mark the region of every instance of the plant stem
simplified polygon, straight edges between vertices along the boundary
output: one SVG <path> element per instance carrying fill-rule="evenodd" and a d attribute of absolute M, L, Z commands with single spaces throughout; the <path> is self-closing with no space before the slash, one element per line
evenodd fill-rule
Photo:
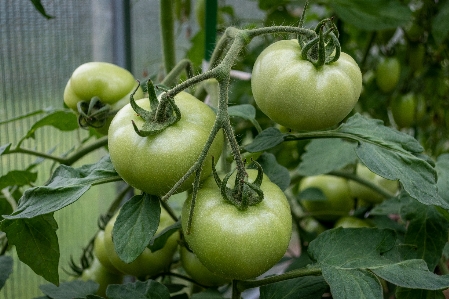
<path fill-rule="evenodd" d="M 193 77 L 193 67 L 191 61 L 187 59 L 183 59 L 178 63 L 177 63 L 175 67 L 167 74 L 161 83 L 162 84 L 167 86 L 175 83 L 177 78 L 181 73 L 185 69 L 188 77 L 189 78 Z"/>
<path fill-rule="evenodd" d="M 160 0 L 160 21 L 162 44 L 162 50 L 164 61 L 164 65 L 165 73 L 168 74 L 172 70 L 176 63 L 175 47 L 174 26 L 175 21 L 174 10 L 174 6 L 173 8 L 174 1 L 170 0 Z"/>

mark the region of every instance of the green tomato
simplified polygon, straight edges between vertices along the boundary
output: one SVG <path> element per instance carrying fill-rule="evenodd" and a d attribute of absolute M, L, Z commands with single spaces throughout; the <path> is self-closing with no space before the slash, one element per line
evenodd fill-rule
<path fill-rule="evenodd" d="M 79 66 L 73 73 L 71 77 L 68 81 L 64 91 L 64 102 L 68 107 L 78 113 L 77 104 L 82 101 L 90 102 L 93 97 L 98 97 L 103 104 L 109 104 L 113 110 L 117 110 L 128 104 L 130 95 L 139 84 L 130 72 L 125 69 L 113 64 L 104 62 L 89 62 Z M 103 127 L 96 130 L 103 134 L 107 134 L 107 130 L 112 119 L 112 115 Z M 143 90 L 139 87 L 134 96 L 135 100 L 143 97 Z"/>
<path fill-rule="evenodd" d="M 188 250 L 184 245 L 180 250 L 180 255 L 181 263 L 184 269 L 188 275 L 198 283 L 204 286 L 210 287 L 215 286 L 219 286 L 227 284 L 231 282 L 230 280 L 219 276 L 207 269 L 199 260 L 194 253 Z"/>
<path fill-rule="evenodd" d="M 335 228 L 339 227 L 346 228 L 351 228 L 368 227 L 372 227 L 366 221 L 352 216 L 346 216 L 342 217 L 336 222 L 334 226 Z"/>
<path fill-rule="evenodd" d="M 396 57 L 386 57 L 381 60 L 377 66 L 376 73 L 376 82 L 380 90 L 386 93 L 388 93 L 394 90 L 399 81 L 401 68 L 399 61 Z"/>
<path fill-rule="evenodd" d="M 140 128 L 144 121 L 139 117 L 129 104 L 122 108 L 115 116 L 110 126 L 108 136 L 108 143 L 111 160 L 118 174 L 130 185 L 149 194 L 161 196 L 166 194 L 174 185 L 190 168 L 197 160 L 208 138 L 215 121 L 215 114 L 210 107 L 186 92 L 182 92 L 175 96 L 175 101 L 181 112 L 181 119 L 158 134 L 146 137 L 141 137 L 135 132 L 131 120 Z M 204 163 L 201 178 L 206 178 L 211 172 L 213 155 L 218 160 L 221 154 L 223 143 L 223 135 L 221 130 L 210 147 L 209 154 Z M 178 188 L 177 193 L 190 189 L 194 180 L 193 175 Z M 136 101 L 139 106 L 147 110 L 151 110 L 148 98 Z"/>
<path fill-rule="evenodd" d="M 101 296 L 106 297 L 106 289 L 108 285 L 113 284 L 119 284 L 123 283 L 123 275 L 119 274 L 115 274 L 108 271 L 101 263 L 95 256 L 89 268 L 85 269 L 81 275 L 81 279 L 85 281 L 91 280 L 99 284 L 99 288 L 97 291 L 97 295 Z"/>
<path fill-rule="evenodd" d="M 107 251 L 104 240 L 105 238 L 105 234 L 104 230 L 100 230 L 97 234 L 94 240 L 94 245 L 93 250 L 94 254 L 102 265 L 106 268 L 109 272 L 117 274 L 121 274 L 121 272 L 113 266 L 108 256 Z"/>
<path fill-rule="evenodd" d="M 362 178 L 370 181 L 376 185 L 383 188 L 387 190 L 393 194 L 397 192 L 398 188 L 398 182 L 393 180 L 389 180 L 382 177 L 376 174 L 370 170 L 363 164 L 359 163 L 356 167 L 356 174 Z M 368 187 L 351 180 L 349 182 L 349 186 L 351 193 L 353 197 L 368 203 L 376 204 L 381 202 L 386 199 L 381 195 L 372 189 Z"/>
<path fill-rule="evenodd" d="M 299 185 L 299 191 L 301 192 L 309 188 L 317 188 L 323 193 L 326 198 L 325 200 L 321 200 L 321 198 L 315 198 L 309 197 L 301 200 L 302 204 L 306 211 L 318 214 L 313 216 L 318 220 L 327 221 L 334 221 L 343 215 L 347 214 L 354 208 L 354 201 L 351 196 L 349 186 L 346 179 L 330 175 L 318 175 L 316 176 L 310 176 L 302 179 Z"/>
<path fill-rule="evenodd" d="M 259 276 L 276 264 L 284 255 L 288 247 L 292 231 L 292 223 L 289 203 L 281 189 L 264 176 L 261 188 L 264 194 L 264 199 L 256 205 L 250 206 L 245 210 L 240 210 L 223 198 L 217 185 L 212 177 L 205 181 L 202 187 L 198 192 L 193 215 L 190 234 L 186 233 L 187 224 L 192 198 L 188 197 L 183 206 L 182 213 L 182 227 L 185 239 L 190 247 L 204 266 L 214 273 L 224 278 L 245 280 Z M 248 182 L 253 182 L 257 175 L 257 170 L 248 169 Z M 229 186 L 232 187 L 235 177 L 235 173 L 229 180 Z"/>
<path fill-rule="evenodd" d="M 140 278 L 151 277 L 163 271 L 171 264 L 173 256 L 177 249 L 178 243 L 178 234 L 171 235 L 167 240 L 165 245 L 162 249 L 152 252 L 149 248 L 145 248 L 143 252 L 131 263 L 125 263 L 120 259 L 115 250 L 112 238 L 112 232 L 115 221 L 119 213 L 117 212 L 114 216 L 108 223 L 105 228 L 104 244 L 105 244 L 107 255 L 112 265 L 122 273 Z M 160 232 L 165 228 L 174 223 L 172 219 L 165 210 L 161 210 L 159 226 L 156 234 Z"/>
<path fill-rule="evenodd" d="M 294 130 L 319 130 L 334 126 L 344 119 L 354 107 L 358 100 L 362 89 L 362 74 L 356 62 L 348 55 L 342 52 L 338 61 L 316 68 L 311 62 L 301 59 L 301 48 L 297 40 L 283 40 L 274 43 L 262 51 L 255 62 L 252 73 L 251 85 L 254 98 L 259 108 L 271 119 L 279 124 Z"/>
<path fill-rule="evenodd" d="M 410 127 L 415 123 L 417 107 L 417 101 L 416 97 L 413 92 L 403 95 L 394 98 L 392 101 L 390 106 L 393 118 L 395 122 L 399 128 Z"/>

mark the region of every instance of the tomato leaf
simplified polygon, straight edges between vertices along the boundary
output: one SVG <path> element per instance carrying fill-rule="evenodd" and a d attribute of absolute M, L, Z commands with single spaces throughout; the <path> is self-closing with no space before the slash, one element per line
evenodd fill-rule
<path fill-rule="evenodd" d="M 449 202 L 449 154 L 442 154 L 437 158 L 435 168 L 438 176 L 437 185 L 438 191 L 440 195 L 445 201 Z"/>
<path fill-rule="evenodd" d="M 162 284 L 156 281 L 152 280 L 148 280 L 144 282 L 138 281 L 134 283 L 129 283 L 118 285 L 109 285 L 106 290 L 106 294 L 108 299 L 146 299 L 151 298 L 166 299 L 170 299 L 170 294 L 168 289 Z"/>
<path fill-rule="evenodd" d="M 420 202 L 427 205 L 437 205 L 447 209 L 449 206 L 449 202 L 444 200 L 438 193 L 436 182 L 436 171 L 425 156 L 419 154 L 423 151 L 422 146 L 414 138 L 409 135 L 387 127 L 383 125 L 382 121 L 365 118 L 359 114 L 355 114 L 337 129 L 338 132 L 348 133 L 354 136 L 358 141 L 358 145 L 356 149 L 356 154 L 365 165 L 373 172 L 385 178 L 392 180 L 399 180 L 407 193 Z"/>
<path fill-rule="evenodd" d="M 260 287 L 260 299 L 278 298 L 287 299 L 295 299 L 299 298 L 306 299 L 321 299 L 323 294 L 329 287 L 325 280 L 324 280 L 322 276 L 310 276 L 308 277 L 304 277 L 287 280 L 267 285 Z"/>
<path fill-rule="evenodd" d="M 281 133 L 277 128 L 271 127 L 266 129 L 259 134 L 254 138 L 253 142 L 243 147 L 249 152 L 258 152 L 266 150 L 272 148 L 277 145 L 283 142 L 284 140 L 284 134 Z"/>
<path fill-rule="evenodd" d="M 37 129 L 46 126 L 51 126 L 56 128 L 62 131 L 71 131 L 79 128 L 78 121 L 76 115 L 72 111 L 66 110 L 59 110 L 51 113 L 42 118 L 36 122 L 22 139 L 34 138 L 34 134 Z"/>
<path fill-rule="evenodd" d="M 135 196 L 125 203 L 121 209 L 112 231 L 114 246 L 118 256 L 126 263 L 130 263 L 136 259 L 144 250 L 156 232 L 159 224 L 161 208 L 160 209 L 159 197 L 144 193 L 144 194 Z"/>
<path fill-rule="evenodd" d="M 52 16 L 47 14 L 45 9 L 41 2 L 41 0 L 31 0 L 32 3 L 38 12 L 47 19 L 51 19 L 55 17 Z"/>
<path fill-rule="evenodd" d="M 439 291 L 424 290 L 410 289 L 401 287 L 397 287 L 395 291 L 395 298 L 398 299 L 445 299 L 445 297 L 442 291 L 438 290 Z"/>
<path fill-rule="evenodd" d="M 8 153 L 9 150 L 12 144 L 10 143 L 0 146 L 0 155 Z"/>
<path fill-rule="evenodd" d="M 322 269 L 323 276 L 330 286 L 332 297 L 337 299 L 340 298 L 363 298 L 370 299 L 383 298 L 383 292 L 382 287 L 378 278 L 368 270 L 356 269 L 343 269 L 325 266 Z"/>
<path fill-rule="evenodd" d="M 339 138 L 325 138 L 323 139 L 315 139 L 310 141 L 305 148 L 306 152 L 301 157 L 302 161 L 297 169 L 299 173 L 304 176 L 310 176 L 314 175 L 325 174 L 335 170 L 339 170 L 348 165 L 355 163 L 357 159 L 354 151 L 356 147 L 356 143 L 346 141 Z"/>
<path fill-rule="evenodd" d="M 191 299 L 222 299 L 224 298 L 220 292 L 216 289 L 211 288 L 207 289 L 203 292 L 193 294 L 191 297 Z"/>
<path fill-rule="evenodd" d="M 93 185 L 111 181 L 122 180 L 115 171 L 108 155 L 98 162 L 93 164 L 84 165 L 79 168 L 74 168 L 64 165 L 60 165 L 55 171 L 46 185 L 31 188 L 25 191 L 19 202 L 17 210 L 12 215 L 3 215 L 4 218 L 9 219 L 30 218 L 50 213 L 63 208 L 71 204 L 77 200 Z"/>
<path fill-rule="evenodd" d="M 368 30 L 370 31 L 388 29 L 394 29 L 404 25 L 412 19 L 412 13 L 410 9 L 399 1 L 385 0 L 374 0 L 370 1 L 358 0 L 336 0 L 329 3 L 336 13 L 343 21 L 351 24 L 362 30 Z"/>
<path fill-rule="evenodd" d="M 334 298 L 360 298 L 354 292 L 359 288 L 363 288 L 363 292 L 373 294 L 375 280 L 364 270 L 369 270 L 378 276 L 398 286 L 420 289 L 437 290 L 449 287 L 449 276 L 439 276 L 429 271 L 425 261 L 417 259 L 407 260 L 400 260 L 396 244 L 397 240 L 394 231 L 386 229 L 368 228 L 338 228 L 325 231 L 311 242 L 308 251 L 310 256 L 322 267 L 324 279 L 329 283 Z M 335 288 L 349 290 L 349 293 L 343 293 Z"/>
<path fill-rule="evenodd" d="M 437 44 L 441 44 L 445 39 L 448 35 L 449 31 L 449 22 L 448 24 L 449 16 L 449 2 L 447 1 L 443 1 L 438 3 L 438 12 L 432 20 L 432 27 L 431 32 Z"/>
<path fill-rule="evenodd" d="M 154 252 L 163 248 L 166 242 L 171 235 L 175 233 L 181 229 L 181 222 L 179 219 L 177 222 L 172 225 L 169 226 L 164 229 L 157 235 L 152 238 L 147 247 L 153 252 Z"/>
<path fill-rule="evenodd" d="M 11 273 L 12 273 L 13 267 L 13 261 L 12 257 L 4 255 L 0 256 L 0 290 L 2 289 L 6 282 L 6 281 Z"/>
<path fill-rule="evenodd" d="M 99 284 L 91 280 L 87 281 L 77 280 L 62 283 L 58 286 L 51 284 L 47 284 L 39 286 L 40 289 L 44 294 L 53 299 L 79 298 L 84 298 L 89 295 L 95 294 L 99 287 Z"/>
<path fill-rule="evenodd" d="M 262 166 L 264 173 L 268 176 L 270 180 L 278 186 L 281 190 L 285 191 L 289 187 L 291 179 L 288 169 L 281 165 L 277 163 L 276 158 L 273 154 L 264 152 L 256 161 Z"/>
<path fill-rule="evenodd" d="M 26 264 L 36 273 L 55 285 L 59 285 L 59 280 L 58 267 L 60 254 L 58 240 L 56 233 L 57 228 L 57 224 L 52 214 L 48 214 L 29 219 L 20 219 L 8 220 L 6 219 L 1 222 L 1 230 L 6 233 L 9 243 L 16 246 L 17 254 L 20 260 Z"/>
<path fill-rule="evenodd" d="M 7 174 L 0 177 L 0 190 L 6 187 L 11 186 L 21 186 L 28 185 L 36 181 L 37 177 L 37 173 L 33 172 L 17 170 L 14 170 L 7 173 Z"/>

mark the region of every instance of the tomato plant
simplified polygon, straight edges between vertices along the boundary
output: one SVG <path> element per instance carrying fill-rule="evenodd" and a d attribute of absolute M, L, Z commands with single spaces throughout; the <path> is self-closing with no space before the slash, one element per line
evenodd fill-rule
<path fill-rule="evenodd" d="M 245 210 L 239 210 L 232 204 L 224 200 L 213 178 L 209 178 L 198 192 L 190 233 L 186 233 L 187 223 L 192 199 L 190 196 L 184 203 L 181 217 L 185 239 L 202 264 L 208 269 L 220 276 L 230 279 L 247 279 L 257 277 L 269 269 L 282 258 L 285 253 L 290 241 L 292 226 L 289 204 L 283 192 L 265 176 L 262 182 L 261 188 L 264 193 L 264 200 L 256 205 L 250 206 Z M 249 181 L 253 181 L 256 177 L 258 171 L 248 170 Z"/>
<path fill-rule="evenodd" d="M 129 96 L 135 89 L 138 84 L 131 73 L 125 69 L 113 64 L 104 62 L 88 62 L 77 67 L 68 81 L 64 91 L 64 103 L 75 112 L 79 113 L 79 109 L 84 109 L 85 117 L 84 121 L 93 126 L 98 128 L 101 133 L 107 134 L 109 124 L 113 115 L 108 117 L 104 118 L 104 114 L 108 114 L 109 110 L 117 110 L 121 108 L 129 102 Z M 99 106 L 96 111 L 89 107 L 90 101 L 97 97 L 99 101 Z M 143 98 L 143 92 L 141 88 L 138 88 L 135 94 L 136 99 Z M 104 113 L 99 113 L 104 104 L 110 105 L 110 109 Z M 81 103 L 82 105 L 78 108 Z"/>
<path fill-rule="evenodd" d="M 161 249 L 153 252 L 148 247 L 131 263 L 124 263 L 117 254 L 114 245 L 112 237 L 112 232 L 118 213 L 107 223 L 104 233 L 104 243 L 107 255 L 112 265 L 117 269 L 123 273 L 141 278 L 144 278 L 148 276 L 153 276 L 167 269 L 171 263 L 178 246 L 178 235 L 176 234 L 171 235 L 166 242 L 165 246 Z M 166 212 L 162 211 L 158 231 L 159 232 L 174 222 Z"/>
<path fill-rule="evenodd" d="M 351 195 L 348 183 L 346 179 L 328 175 L 320 175 L 316 176 L 312 176 L 303 178 L 300 183 L 299 190 L 301 192 L 311 188 L 318 189 L 322 195 L 310 193 L 306 195 L 301 199 L 301 203 L 308 212 L 313 214 L 316 219 L 327 221 L 335 221 L 340 217 L 348 214 L 354 207 L 354 201 Z"/>
<path fill-rule="evenodd" d="M 397 85 L 400 77 L 401 68 L 399 60 L 395 57 L 384 57 L 378 64 L 376 70 L 376 81 L 378 86 L 381 91 L 387 93 L 392 92 Z"/>
<path fill-rule="evenodd" d="M 211 287 L 212 286 L 219 286 L 229 284 L 230 280 L 219 276 L 214 273 L 205 267 L 199 260 L 194 253 L 189 250 L 183 245 L 180 249 L 180 258 L 182 266 L 188 275 L 198 283 L 203 286 Z"/>
<path fill-rule="evenodd" d="M 143 122 L 129 104 L 120 110 L 114 118 L 110 126 L 108 135 L 109 139 L 108 143 L 111 160 L 116 170 L 127 183 L 138 189 L 154 195 L 165 195 L 172 187 L 187 171 L 198 158 L 204 145 L 208 138 L 215 119 L 215 115 L 212 109 L 188 93 L 180 93 L 175 97 L 175 101 L 181 111 L 182 117 L 179 122 L 169 127 L 163 132 L 154 136 L 142 137 L 135 133 L 132 120 L 138 125 Z M 209 152 L 209 156 L 219 157 L 223 147 L 223 139 L 221 133 L 213 143 Z M 205 160 L 204 169 L 201 176 L 203 179 L 209 175 L 211 170 L 211 158 Z M 181 192 L 192 187 L 193 177 L 183 183 L 177 192 Z M 145 109 L 150 109 L 148 98 L 137 101 L 138 105 Z"/>
<path fill-rule="evenodd" d="M 317 68 L 309 61 L 301 58 L 301 47 L 297 40 L 283 40 L 272 44 L 261 52 L 255 63 L 252 72 L 251 85 L 254 98 L 259 108 L 274 121 L 284 126 L 298 131 L 305 130 L 317 130 L 332 127 L 344 119 L 354 107 L 360 95 L 362 87 L 362 75 L 357 63 L 347 54 L 341 53 L 338 61 Z"/>

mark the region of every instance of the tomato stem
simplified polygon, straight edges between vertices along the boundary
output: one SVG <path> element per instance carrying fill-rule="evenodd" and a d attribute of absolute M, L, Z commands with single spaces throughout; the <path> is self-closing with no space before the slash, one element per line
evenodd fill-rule
<path fill-rule="evenodd" d="M 166 75 L 172 70 L 176 63 L 175 50 L 175 45 L 174 24 L 175 22 L 174 9 L 173 5 L 174 1 L 170 0 L 160 0 L 160 22 L 161 32 L 162 50 L 164 62 L 164 67 Z"/>

